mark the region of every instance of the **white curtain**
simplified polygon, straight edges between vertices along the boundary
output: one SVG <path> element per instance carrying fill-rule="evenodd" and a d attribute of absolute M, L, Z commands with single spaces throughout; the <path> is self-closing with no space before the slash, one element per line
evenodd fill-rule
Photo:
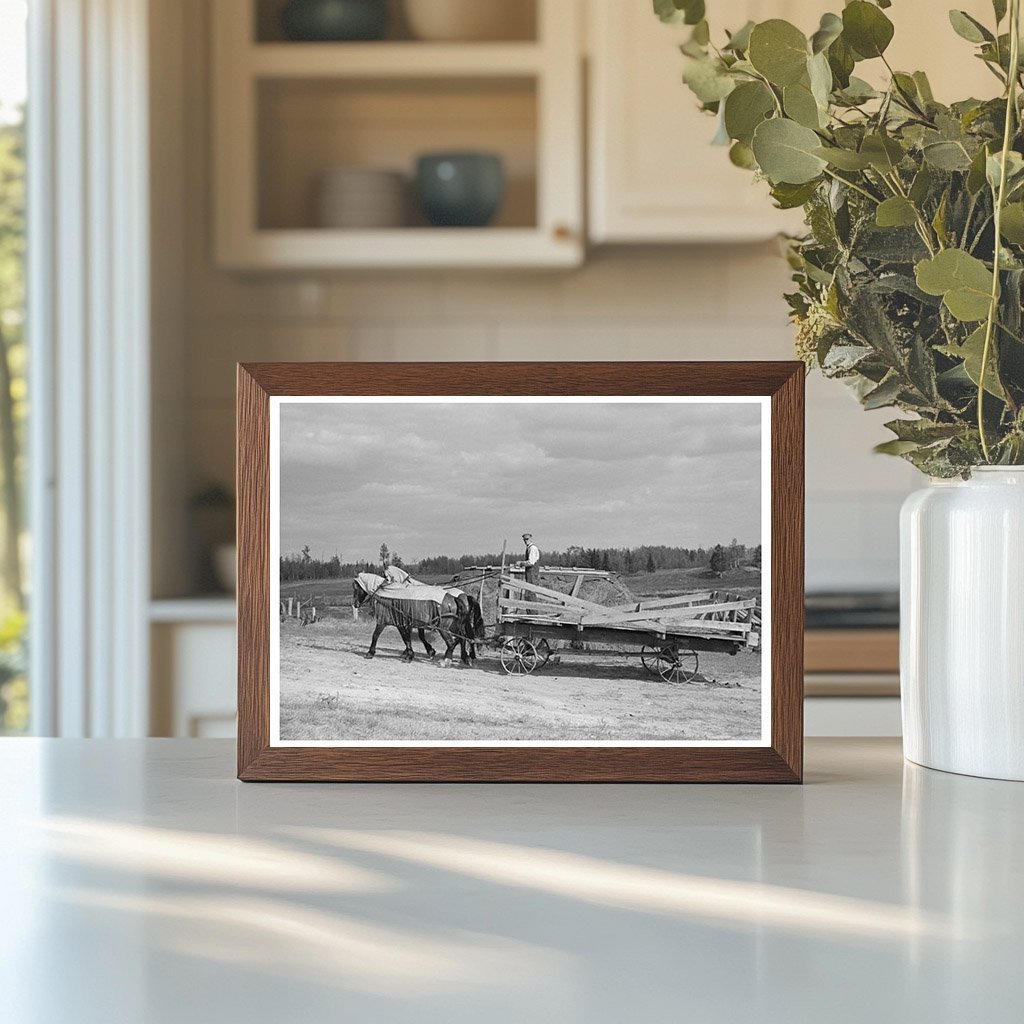
<path fill-rule="evenodd" d="M 46 736 L 145 736 L 148 722 L 148 648 L 149 252 L 147 0 L 32 0 L 30 6 L 29 173 L 29 219 L 30 467 L 32 562 L 30 681 L 35 732 Z"/>

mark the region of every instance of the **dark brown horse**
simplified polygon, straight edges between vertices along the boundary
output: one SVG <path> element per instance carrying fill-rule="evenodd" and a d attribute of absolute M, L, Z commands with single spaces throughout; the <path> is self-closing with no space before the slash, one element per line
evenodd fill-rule
<path fill-rule="evenodd" d="M 402 595 L 401 588 L 393 588 L 385 593 L 377 593 L 386 583 L 383 577 L 363 572 L 353 581 L 353 613 L 366 604 L 377 621 L 369 648 L 365 657 L 374 658 L 378 639 L 385 628 L 392 624 L 399 632 L 405 645 L 403 660 L 412 661 L 415 657 L 412 647 L 412 630 L 416 630 L 427 654 L 432 660 L 437 653 L 426 638 L 427 631 L 437 631 L 447 646 L 442 664 L 449 668 L 455 646 L 459 645 L 462 663 L 468 666 L 475 657 L 475 640 L 484 638 L 483 620 L 478 601 L 463 592 L 446 592 L 441 602 Z"/>

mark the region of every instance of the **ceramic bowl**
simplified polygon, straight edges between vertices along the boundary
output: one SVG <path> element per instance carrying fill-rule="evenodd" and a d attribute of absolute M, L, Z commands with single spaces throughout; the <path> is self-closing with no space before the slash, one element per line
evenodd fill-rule
<path fill-rule="evenodd" d="M 479 227 L 490 223 L 500 207 L 504 194 L 504 174 L 502 159 L 494 154 L 478 152 L 449 152 L 422 155 L 417 162 L 416 179 L 417 195 L 427 219 L 435 226 Z"/>
<path fill-rule="evenodd" d="M 281 22 L 285 38 L 294 41 L 368 41 L 382 38 L 387 28 L 388 17 L 387 0 L 292 0 L 282 9 Z"/>
<path fill-rule="evenodd" d="M 403 226 L 406 222 L 408 187 L 405 176 L 396 172 L 367 168 L 352 167 L 333 169 L 322 174 L 316 196 L 316 223 L 322 228 L 359 229 L 394 228 Z"/>

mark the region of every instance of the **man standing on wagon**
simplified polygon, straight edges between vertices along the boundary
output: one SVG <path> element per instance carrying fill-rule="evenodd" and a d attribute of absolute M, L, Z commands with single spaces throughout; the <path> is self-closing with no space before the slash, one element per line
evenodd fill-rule
<path fill-rule="evenodd" d="M 526 547 L 525 558 L 520 564 L 525 570 L 525 579 L 528 584 L 539 585 L 540 577 L 539 563 L 540 559 L 540 552 L 538 547 L 532 543 L 532 533 L 523 533 L 522 538 Z"/>

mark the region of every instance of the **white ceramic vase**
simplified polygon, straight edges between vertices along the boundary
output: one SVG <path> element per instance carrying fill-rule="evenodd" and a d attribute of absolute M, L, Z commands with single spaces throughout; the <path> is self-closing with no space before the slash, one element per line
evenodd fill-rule
<path fill-rule="evenodd" d="M 937 481 L 907 498 L 901 513 L 901 610 L 900 651 L 904 755 L 922 766 L 963 774 L 1024 781 L 1024 467 L 983 467 L 975 470 L 970 480 Z"/>

